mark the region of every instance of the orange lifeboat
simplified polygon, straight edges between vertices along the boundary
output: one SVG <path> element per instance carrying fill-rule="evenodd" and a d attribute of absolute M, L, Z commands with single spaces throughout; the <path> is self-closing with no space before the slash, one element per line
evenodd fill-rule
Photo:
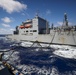
<path fill-rule="evenodd" d="M 24 28 L 31 28 L 33 26 L 29 24 L 28 24 L 24 26 L 26 27 Z"/>
<path fill-rule="evenodd" d="M 22 28 L 24 28 L 26 27 L 22 25 L 18 28 L 24 29 Z"/>

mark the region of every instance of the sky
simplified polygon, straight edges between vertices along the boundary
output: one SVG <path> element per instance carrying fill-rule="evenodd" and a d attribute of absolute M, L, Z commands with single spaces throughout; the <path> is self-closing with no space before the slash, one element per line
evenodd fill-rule
<path fill-rule="evenodd" d="M 16 26 L 18 26 L 24 21 L 28 19 L 31 19 L 35 17 L 38 12 L 38 14 L 39 16 L 49 21 L 50 27 L 52 23 L 56 26 L 62 25 L 64 16 L 64 13 L 67 13 L 69 25 L 76 25 L 76 0 L 0 0 L 0 34 L 9 34 L 13 33 L 13 30 L 14 32 Z"/>

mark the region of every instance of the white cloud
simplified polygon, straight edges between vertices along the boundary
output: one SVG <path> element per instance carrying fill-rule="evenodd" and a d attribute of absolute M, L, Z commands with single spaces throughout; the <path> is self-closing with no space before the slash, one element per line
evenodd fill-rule
<path fill-rule="evenodd" d="M 12 28 L 9 30 L 13 31 L 16 30 Z"/>
<path fill-rule="evenodd" d="M 0 34 L 4 34 L 8 31 L 6 29 L 2 28 L 0 28 Z"/>
<path fill-rule="evenodd" d="M 52 13 L 50 12 L 52 11 L 48 10 L 46 11 L 46 15 L 48 15 Z"/>
<path fill-rule="evenodd" d="M 27 5 L 25 4 L 20 3 L 19 1 L 13 0 L 0 0 L 0 7 L 2 7 L 5 11 L 6 9 L 6 12 L 10 13 L 15 12 L 19 12 L 24 9 L 27 9 Z"/>
<path fill-rule="evenodd" d="M 67 24 L 72 25 L 74 24 L 70 22 Z"/>
<path fill-rule="evenodd" d="M 57 22 L 58 25 L 62 26 L 63 24 L 63 22 Z M 68 25 L 72 25 L 74 23 L 68 22 Z"/>
<path fill-rule="evenodd" d="M 25 13 L 20 14 L 24 16 L 27 15 L 29 18 L 29 14 L 25 12 Z"/>
<path fill-rule="evenodd" d="M 21 15 L 25 16 L 25 14 L 23 12 Z"/>
<path fill-rule="evenodd" d="M 0 27 L 0 32 L 7 31 L 5 29 L 1 28 Z"/>
<path fill-rule="evenodd" d="M 58 25 L 63 25 L 63 22 L 57 22 Z"/>
<path fill-rule="evenodd" d="M 0 28 L 0 34 L 12 34 L 14 32 L 12 30 L 3 28 Z"/>
<path fill-rule="evenodd" d="M 2 23 L 2 26 L 6 27 L 10 27 L 10 25 L 8 24 Z"/>
<path fill-rule="evenodd" d="M 8 23 L 12 22 L 12 21 L 9 17 L 5 17 L 1 19 L 3 22 Z"/>

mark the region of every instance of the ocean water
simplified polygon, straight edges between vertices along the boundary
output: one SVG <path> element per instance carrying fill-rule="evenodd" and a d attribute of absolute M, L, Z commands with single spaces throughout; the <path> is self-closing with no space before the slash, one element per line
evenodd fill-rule
<path fill-rule="evenodd" d="M 1 36 L 0 39 L 0 51 L 6 51 L 8 52 L 4 52 L 3 60 L 7 61 L 9 63 L 15 67 L 21 72 L 25 75 L 76 75 L 76 59 L 70 58 L 72 59 L 68 58 L 62 57 L 58 55 L 54 54 L 54 50 L 55 52 L 56 48 L 50 48 L 52 47 L 48 48 L 42 48 L 32 47 L 34 48 L 30 47 L 31 48 L 27 47 L 23 47 L 19 45 L 20 44 L 13 41 L 9 40 L 4 37 Z"/>

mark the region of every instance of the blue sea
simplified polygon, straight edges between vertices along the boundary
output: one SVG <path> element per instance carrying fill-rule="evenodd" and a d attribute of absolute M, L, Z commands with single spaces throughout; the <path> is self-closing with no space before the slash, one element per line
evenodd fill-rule
<path fill-rule="evenodd" d="M 33 47 L 28 48 L 30 47 L 23 47 L 18 44 L 20 43 L 17 43 L 17 42 L 6 39 L 6 37 L 4 36 L 0 36 L 0 51 L 6 51 L 8 52 L 4 52 L 3 60 L 7 61 L 9 63 L 15 67 L 21 72 L 25 75 L 76 75 L 76 59 L 72 59 L 66 58 L 61 57 L 54 54 L 53 53 L 54 49 L 52 48 L 41 48 L 43 49 L 34 47 L 32 48 Z"/>

